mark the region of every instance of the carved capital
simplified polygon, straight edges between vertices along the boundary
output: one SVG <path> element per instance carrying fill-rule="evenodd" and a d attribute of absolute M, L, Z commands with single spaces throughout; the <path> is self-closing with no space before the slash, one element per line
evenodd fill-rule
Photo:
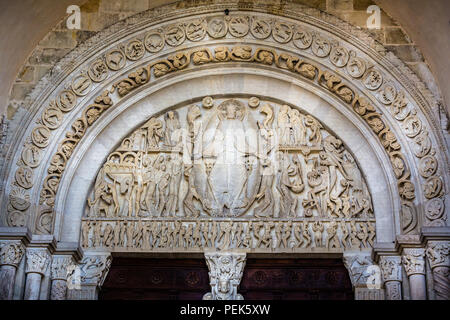
<path fill-rule="evenodd" d="M 49 266 L 51 260 L 51 256 L 47 249 L 28 249 L 26 253 L 26 268 L 25 273 L 34 273 L 45 274 Z"/>
<path fill-rule="evenodd" d="M 431 268 L 433 269 L 436 267 L 450 267 L 450 241 L 440 241 L 438 242 L 429 242 L 428 247 L 426 251 L 426 255 L 429 261 Z"/>
<path fill-rule="evenodd" d="M 372 260 L 368 253 L 344 253 L 344 264 L 348 270 L 351 281 L 354 288 L 358 288 L 381 289 L 381 274 L 380 269 Z"/>
<path fill-rule="evenodd" d="M 99 287 L 103 285 L 105 279 L 109 271 L 112 261 L 111 255 L 97 255 L 93 256 L 85 256 L 79 265 L 80 269 L 80 279 L 82 285 L 90 284 L 94 284 Z"/>
<path fill-rule="evenodd" d="M 402 262 L 406 272 L 408 276 L 415 274 L 425 274 L 425 249 L 421 248 L 413 248 L 409 249 L 405 249 L 402 258 Z"/>
<path fill-rule="evenodd" d="M 66 280 L 68 276 L 69 268 L 69 266 L 73 265 L 73 261 L 72 257 L 68 256 L 61 256 L 59 257 L 54 257 L 51 267 L 51 276 L 52 280 Z"/>
<path fill-rule="evenodd" d="M 382 256 L 380 259 L 379 265 L 381 269 L 383 280 L 384 282 L 393 281 L 402 281 L 401 258 L 400 256 Z"/>
<path fill-rule="evenodd" d="M 243 300 L 243 296 L 237 292 L 237 288 L 241 280 L 246 261 L 246 253 L 226 252 L 209 252 L 205 254 L 206 261 L 209 269 L 210 284 L 211 286 L 211 292 L 205 294 L 202 300 Z"/>
<path fill-rule="evenodd" d="M 24 247 L 21 242 L 2 242 L 4 243 L 0 243 L 0 265 L 11 265 L 17 268 L 21 261 L 23 256 L 24 256 L 25 251 Z"/>

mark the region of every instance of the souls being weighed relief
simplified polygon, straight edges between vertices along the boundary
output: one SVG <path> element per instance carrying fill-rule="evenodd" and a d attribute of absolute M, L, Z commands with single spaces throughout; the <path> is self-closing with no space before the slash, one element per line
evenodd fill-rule
<path fill-rule="evenodd" d="M 368 188 L 355 160 L 338 137 L 327 131 L 317 119 L 291 106 L 262 101 L 255 97 L 248 99 L 214 99 L 207 97 L 197 104 L 171 110 L 149 119 L 139 128 L 123 140 L 120 146 L 108 156 L 107 160 L 98 173 L 94 188 L 87 202 L 85 222 L 93 221 L 101 233 L 106 227 L 114 234 L 113 225 L 107 226 L 109 221 L 121 220 L 142 221 L 162 220 L 173 221 L 218 220 L 230 219 L 237 222 L 241 220 L 251 221 L 264 220 L 323 220 L 321 227 L 308 226 L 313 234 L 318 227 L 335 234 L 350 233 L 334 227 L 350 220 L 374 221 L 372 203 Z M 233 237 L 238 229 L 244 234 L 251 231 L 236 225 L 227 237 Z M 196 230 L 186 227 L 184 231 L 194 234 Z M 84 230 L 87 237 L 94 230 Z M 368 226 L 355 229 L 356 233 Z M 291 225 L 290 230 L 294 231 L 297 227 Z M 277 233 L 275 228 L 268 233 Z M 286 236 L 286 246 L 290 237 Z M 339 222 L 332 225 L 333 219 Z M 281 230 L 287 227 L 280 225 Z"/>

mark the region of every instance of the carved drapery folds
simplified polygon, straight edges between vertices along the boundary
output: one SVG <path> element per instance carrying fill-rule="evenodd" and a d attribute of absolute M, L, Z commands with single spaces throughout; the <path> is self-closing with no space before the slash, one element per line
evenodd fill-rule
<path fill-rule="evenodd" d="M 205 294 L 202 300 L 244 300 L 243 296 L 236 292 L 241 280 L 246 261 L 246 254 L 241 252 L 205 252 L 205 256 L 209 271 L 209 275 L 211 288 L 211 292 Z"/>
<path fill-rule="evenodd" d="M 86 214 L 82 223 L 82 245 L 86 248 L 104 248 L 108 250 L 198 250 L 202 248 L 241 248 L 266 250 L 321 250 L 342 251 L 347 248 L 371 248 L 375 240 L 375 222 L 370 193 L 355 160 L 345 147 L 342 141 L 325 130 L 315 118 L 287 105 L 277 106 L 254 97 L 246 101 L 235 99 L 219 101 L 206 97 L 201 104 L 169 111 L 161 116 L 152 118 L 126 138 L 116 150 L 112 152 L 98 174 L 94 188 L 87 202 Z"/>
<path fill-rule="evenodd" d="M 441 300 L 450 300 L 450 243 L 447 241 L 437 241 L 435 242 L 430 242 L 426 251 L 426 255 L 430 264 L 432 270 L 434 283 L 434 288 L 436 299 Z"/>

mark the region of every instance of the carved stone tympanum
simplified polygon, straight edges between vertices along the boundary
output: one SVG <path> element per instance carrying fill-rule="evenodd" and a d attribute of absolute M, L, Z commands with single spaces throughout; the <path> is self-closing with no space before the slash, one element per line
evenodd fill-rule
<path fill-rule="evenodd" d="M 247 99 L 218 99 L 207 96 L 200 103 L 168 111 L 160 116 L 150 118 L 139 128 L 123 140 L 121 145 L 110 154 L 97 176 L 94 188 L 87 202 L 86 214 L 82 224 L 82 245 L 86 248 L 101 248 L 108 251 L 186 251 L 200 251 L 204 248 L 235 249 L 249 249 L 263 252 L 274 251 L 342 251 L 347 248 L 371 248 L 375 240 L 375 222 L 370 193 L 356 162 L 341 140 L 326 130 L 318 120 L 288 105 L 279 105 L 253 97 Z"/>

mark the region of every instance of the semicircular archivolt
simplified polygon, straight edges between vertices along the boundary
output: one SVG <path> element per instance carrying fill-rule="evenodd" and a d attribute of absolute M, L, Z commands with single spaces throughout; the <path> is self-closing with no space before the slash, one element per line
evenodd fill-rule
<path fill-rule="evenodd" d="M 152 118 L 122 141 L 121 145 L 111 153 L 97 175 L 95 186 L 87 202 L 86 214 L 82 222 L 82 247 L 116 251 L 167 250 L 200 250 L 204 248 L 244 248 L 256 251 L 310 251 L 342 251 L 347 248 L 370 248 L 375 240 L 375 220 L 370 193 L 355 160 L 345 147 L 342 141 L 326 130 L 318 120 L 288 105 L 278 105 L 253 97 L 249 99 L 215 99 L 206 97 L 201 104 L 183 107 Z"/>
<path fill-rule="evenodd" d="M 90 64 L 88 71 L 75 76 L 67 87 L 59 93 L 56 101 L 50 103 L 25 144 L 14 179 L 8 207 L 7 224 L 11 226 L 22 226 L 28 223 L 29 206 L 25 205 L 30 196 L 29 191 L 34 185 L 34 171 L 40 164 L 44 150 L 50 143 L 52 132 L 61 126 L 65 114 L 76 109 L 76 101 L 90 93 L 96 82 L 101 83 L 113 73 L 124 68 L 128 61 L 138 61 L 146 55 L 161 51 L 165 47 L 176 47 L 186 42 L 198 43 L 208 38 L 221 40 L 229 37 L 263 39 L 257 32 L 269 32 L 259 28 L 253 30 L 254 22 L 261 18 L 256 13 L 253 17 L 243 13 L 237 13 L 227 20 L 215 17 L 195 19 L 185 25 L 167 25 L 162 29 L 151 30 L 140 38 L 129 40 L 124 45 L 108 51 L 104 58 L 97 59 Z M 388 108 L 393 116 L 401 125 L 407 137 L 413 141 L 414 154 L 417 158 L 420 173 L 424 180 L 423 193 L 427 200 L 425 207 L 425 225 L 445 225 L 444 203 L 442 198 L 444 191 L 443 181 L 439 174 L 438 160 L 432 148 L 432 142 L 425 127 L 405 93 L 399 89 L 403 86 L 390 80 L 375 67 L 369 67 L 368 61 L 321 33 L 313 32 L 308 28 L 290 21 L 280 22 L 276 25 L 269 23 L 270 31 L 264 41 L 272 39 L 279 45 L 292 45 L 303 52 L 308 52 L 308 59 L 328 60 L 338 69 L 345 70 L 355 82 L 366 88 L 365 94 L 371 95 Z M 274 51 L 268 48 L 253 49 L 247 46 L 217 46 L 213 51 L 208 49 L 179 52 L 132 72 L 128 78 L 118 82 L 115 87 L 119 95 L 124 95 L 155 78 L 195 65 L 230 61 L 253 62 L 288 70 L 320 84 L 346 102 L 350 100 L 354 110 L 364 119 L 379 136 L 390 157 L 394 171 L 399 180 L 399 188 L 402 205 L 403 229 L 405 233 L 412 232 L 417 226 L 417 214 L 412 203 L 415 196 L 414 187 L 410 180 L 410 173 L 396 137 L 372 105 L 364 98 L 358 98 L 354 87 L 345 84 L 341 77 L 331 72 L 323 71 L 316 65 L 306 61 L 301 57 Z M 110 105 L 103 105 L 101 99 L 89 107 L 89 112 L 74 123 L 74 136 L 64 141 L 65 152 L 60 151 L 51 159 L 58 169 L 46 176 L 40 202 L 46 205 L 38 215 L 36 226 L 39 232 L 51 233 L 53 203 L 66 162 L 86 129 Z M 286 39 L 280 33 L 285 33 Z"/>

